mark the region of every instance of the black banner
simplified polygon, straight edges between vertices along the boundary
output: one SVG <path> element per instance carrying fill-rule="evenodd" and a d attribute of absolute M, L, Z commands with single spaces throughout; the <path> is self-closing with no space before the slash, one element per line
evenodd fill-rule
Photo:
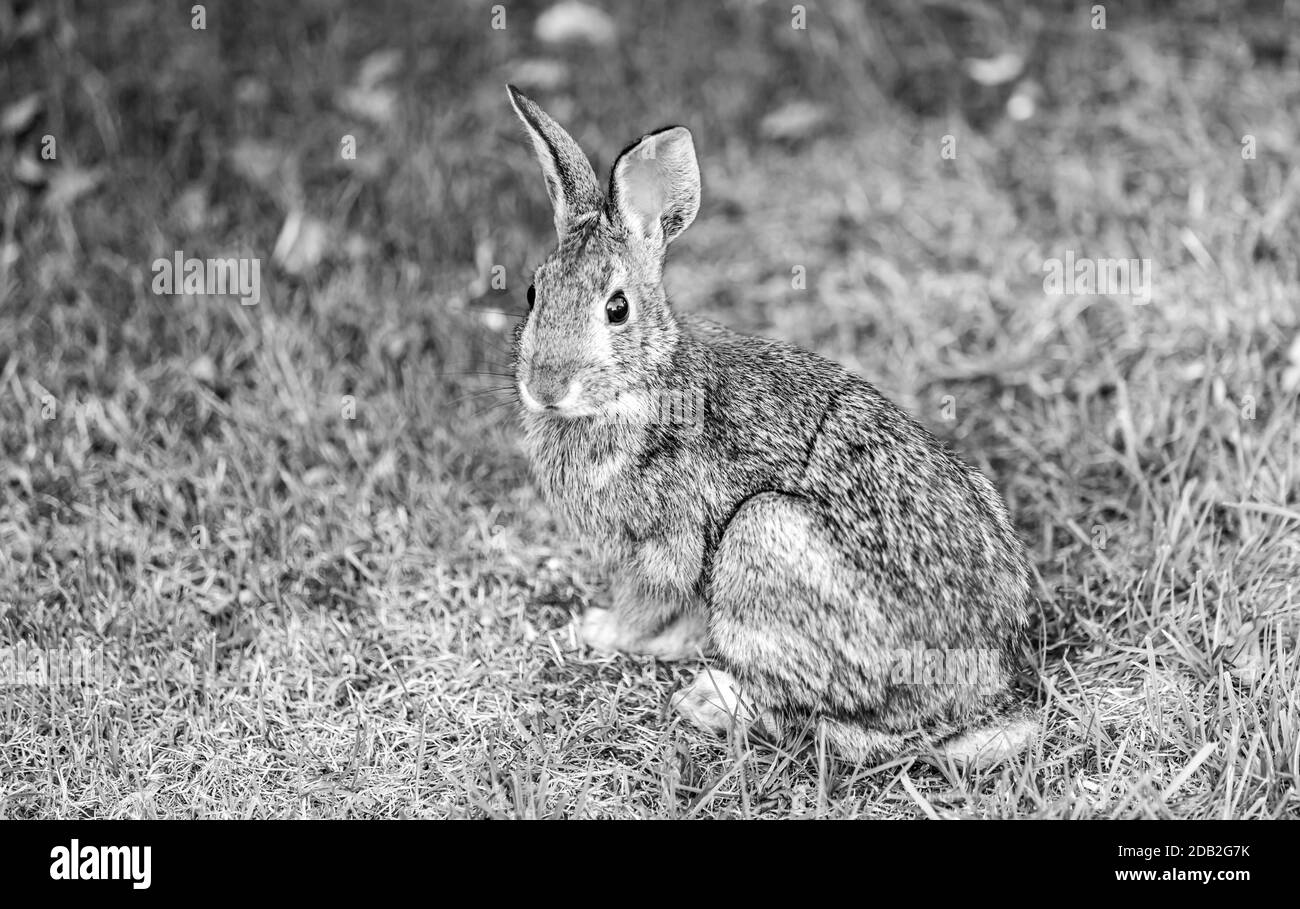
<path fill-rule="evenodd" d="M 498 897 L 515 887 L 548 900 L 566 892 L 615 894 L 632 885 L 640 892 L 680 895 L 682 885 L 714 887 L 733 896 L 778 886 L 844 892 L 845 888 L 910 887 L 931 896 L 937 891 L 999 898 L 988 886 L 1022 896 L 1056 892 L 1157 894 L 1170 885 L 1181 895 L 1191 886 L 1227 899 L 1256 883 L 1276 887 L 1293 877 L 1282 863 L 1294 856 L 1290 827 L 1252 822 L 829 822 L 675 824 L 610 822 L 494 824 L 485 822 L 105 821 L 24 821 L 0 823 L 0 862 L 7 896 L 39 890 L 48 895 L 189 896 L 205 886 L 229 886 L 259 895 L 342 897 L 373 894 L 389 886 L 469 889 Z"/>

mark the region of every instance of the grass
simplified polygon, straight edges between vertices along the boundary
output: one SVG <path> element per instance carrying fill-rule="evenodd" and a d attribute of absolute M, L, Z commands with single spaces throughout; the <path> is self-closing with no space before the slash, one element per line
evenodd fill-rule
<path fill-rule="evenodd" d="M 492 30 L 490 3 L 389 3 L 363 14 L 329 2 L 207 4 L 207 30 L 192 29 L 188 4 L 0 3 L 0 200 L 0 632 L 16 645 L 98 647 L 107 661 L 102 684 L 0 687 L 0 817 L 1278 817 L 1300 813 L 1300 680 L 1296 587 L 1300 585 L 1300 311 L 1299 33 L 1294 10 L 1111 8 L 1106 30 L 1090 29 L 1085 8 L 974 4 L 889 8 L 814 2 L 800 31 L 782 4 L 689 4 L 617 12 L 617 47 L 549 46 L 533 34 L 541 4 L 509 4 L 505 30 Z M 665 280 L 678 308 L 805 345 L 860 371 L 992 476 L 1030 547 L 1042 590 L 1035 672 L 1046 708 L 1042 741 L 1019 763 L 990 772 L 959 773 L 905 760 L 881 767 L 848 767 L 809 742 L 773 748 L 699 735 L 665 712 L 669 694 L 698 668 L 632 657 L 598 658 L 577 644 L 575 617 L 608 594 L 592 555 L 563 531 L 529 484 L 509 402 L 507 343 L 530 273 L 552 237 L 544 187 L 504 95 L 505 81 L 517 81 L 568 127 L 602 169 L 628 140 L 669 121 L 693 128 L 705 178 L 701 217 L 674 249 Z M 174 253 L 260 257 L 263 300 L 151 294 L 150 262 Z M 1067 253 L 1152 260 L 1152 300 L 1045 294 L 1042 264 Z M 1025 60 L 1019 80 L 984 86 L 964 65 L 1012 49 Z M 1027 119 L 1007 115 L 1012 93 L 1034 103 Z M 43 136 L 57 139 L 57 159 L 40 159 Z M 339 155 L 344 135 L 356 138 L 356 160 Z"/>

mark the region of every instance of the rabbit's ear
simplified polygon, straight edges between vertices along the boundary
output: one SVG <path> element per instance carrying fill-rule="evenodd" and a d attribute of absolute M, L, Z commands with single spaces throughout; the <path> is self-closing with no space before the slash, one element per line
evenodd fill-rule
<path fill-rule="evenodd" d="M 665 246 L 689 226 L 697 214 L 700 200 L 700 175 L 690 132 L 685 127 L 671 127 L 645 136 L 622 153 L 616 161 L 612 171 L 609 201 L 611 212 L 635 235 Z"/>
<path fill-rule="evenodd" d="M 602 203 L 600 187 L 590 162 L 569 134 L 538 106 L 512 85 L 507 85 L 513 107 L 526 128 L 545 176 L 548 193 L 552 203 L 555 227 L 560 239 L 564 238 L 573 220 L 585 214 L 599 210 Z"/>

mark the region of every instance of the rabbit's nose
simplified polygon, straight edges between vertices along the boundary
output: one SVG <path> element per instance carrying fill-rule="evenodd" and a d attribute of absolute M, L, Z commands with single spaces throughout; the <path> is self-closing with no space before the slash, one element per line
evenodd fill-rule
<path fill-rule="evenodd" d="M 554 408 L 565 405 L 571 397 L 576 397 L 578 381 L 560 370 L 545 368 L 538 369 L 534 368 L 525 385 L 525 392 L 542 408 Z"/>

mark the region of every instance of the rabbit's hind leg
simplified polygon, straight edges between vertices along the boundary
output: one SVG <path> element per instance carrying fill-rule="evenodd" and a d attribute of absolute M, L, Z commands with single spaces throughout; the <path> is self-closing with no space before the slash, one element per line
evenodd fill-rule
<path fill-rule="evenodd" d="M 708 592 L 709 632 L 719 663 L 729 671 L 732 688 L 743 692 L 755 711 L 772 713 L 793 725 L 812 716 L 834 752 L 852 761 L 876 763 L 908 751 L 931 752 L 965 766 L 988 766 L 1023 751 L 1039 728 L 1035 712 L 1015 701 L 998 675 L 994 692 L 971 694 L 961 685 L 904 684 L 890 681 L 904 638 L 916 632 L 900 632 L 900 615 L 882 612 L 870 579 L 852 568 L 812 504 L 798 497 L 766 492 L 744 502 L 729 522 L 714 556 Z"/>
<path fill-rule="evenodd" d="M 777 493 L 761 493 L 743 503 L 731 519 L 714 554 L 708 590 L 709 633 L 719 661 L 758 708 L 787 719 L 861 716 L 882 702 L 888 683 L 892 632 L 861 575 L 839 549 L 813 504 L 801 498 Z M 855 751 L 875 751 L 873 740 Z"/>

